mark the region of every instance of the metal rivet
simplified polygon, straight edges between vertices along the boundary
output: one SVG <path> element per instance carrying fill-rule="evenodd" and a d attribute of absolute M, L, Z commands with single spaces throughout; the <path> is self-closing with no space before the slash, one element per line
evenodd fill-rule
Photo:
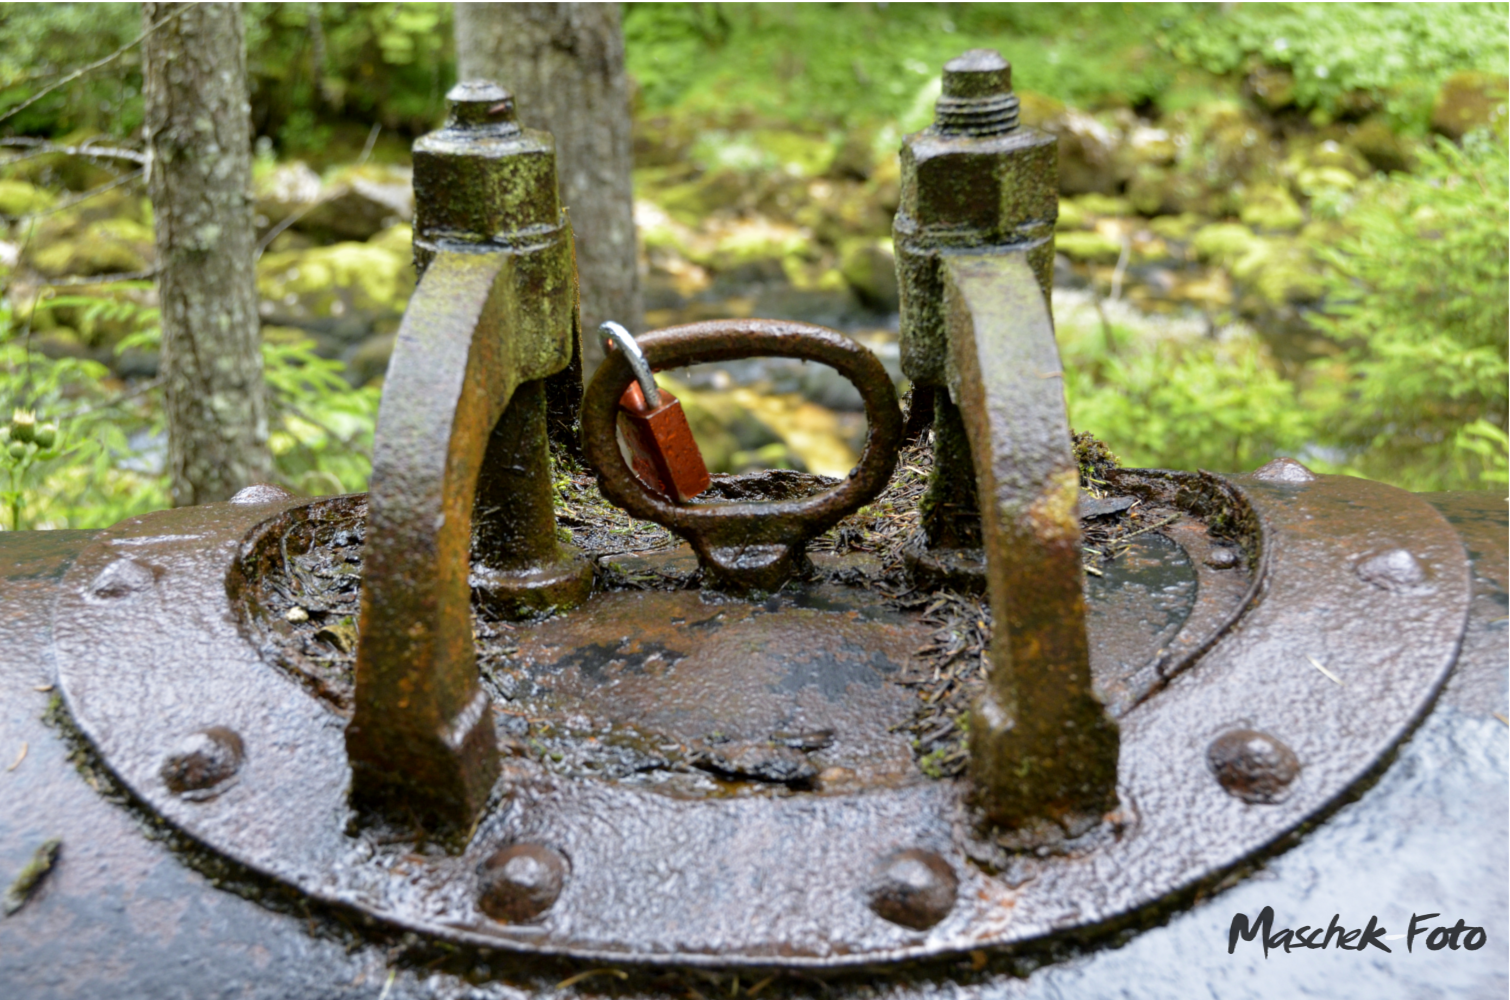
<path fill-rule="evenodd" d="M 954 908 L 958 887 L 958 880 L 950 865 L 935 853 L 917 849 L 909 849 L 890 855 L 881 862 L 867 892 L 870 907 L 878 915 L 891 922 L 918 930 L 925 930 L 941 921 Z"/>
<path fill-rule="evenodd" d="M 515 844 L 495 852 L 480 865 L 478 871 L 479 890 L 478 907 L 495 920 L 511 923 L 528 921 L 549 909 L 559 897 L 569 870 L 566 860 L 553 849 L 534 844 Z"/>
<path fill-rule="evenodd" d="M 86 599 L 92 603 L 102 603 L 115 602 L 132 596 L 151 587 L 155 580 L 156 575 L 151 568 L 133 559 L 121 558 L 112 563 L 99 573 L 89 585 L 85 594 Z"/>
<path fill-rule="evenodd" d="M 1413 554 L 1403 549 L 1394 549 L 1370 556 L 1359 563 L 1356 568 L 1357 575 L 1365 581 L 1382 589 L 1393 591 L 1422 584 L 1426 578 L 1425 572 Z"/>
<path fill-rule="evenodd" d="M 1294 459 L 1282 457 L 1273 460 L 1261 467 L 1252 474 L 1254 478 L 1262 481 L 1298 484 L 1312 482 L 1317 478 L 1313 472 Z"/>
<path fill-rule="evenodd" d="M 1216 569 L 1228 569 L 1236 567 L 1239 562 L 1239 555 L 1236 549 L 1225 546 L 1220 546 L 1212 549 L 1207 555 L 1204 561 L 1207 566 Z"/>
<path fill-rule="evenodd" d="M 213 726 L 193 733 L 183 738 L 163 764 L 161 775 L 169 789 L 184 798 L 194 800 L 210 798 L 226 789 L 238 773 L 245 760 L 244 744 L 237 733 L 223 726 Z"/>
<path fill-rule="evenodd" d="M 235 504 L 258 504 L 278 502 L 295 498 L 295 494 L 288 490 L 275 484 L 260 483 L 248 486 L 240 490 L 231 497 L 229 502 Z"/>
<path fill-rule="evenodd" d="M 1209 763 L 1219 782 L 1228 793 L 1250 803 L 1275 803 L 1282 799 L 1288 787 L 1300 771 L 1300 764 L 1293 750 L 1272 735 L 1256 730 L 1240 729 L 1227 732 L 1212 742 L 1207 753 Z"/>

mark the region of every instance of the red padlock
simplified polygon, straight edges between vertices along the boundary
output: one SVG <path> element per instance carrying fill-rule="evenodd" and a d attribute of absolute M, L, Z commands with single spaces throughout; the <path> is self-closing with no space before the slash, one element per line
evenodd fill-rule
<path fill-rule="evenodd" d="M 599 328 L 605 340 L 618 346 L 629 360 L 637 378 L 620 397 L 618 425 L 633 470 L 647 486 L 679 503 L 684 503 L 706 490 L 712 481 L 680 403 L 673 395 L 655 384 L 653 374 L 633 338 L 623 327 L 615 323 L 605 323 Z"/>

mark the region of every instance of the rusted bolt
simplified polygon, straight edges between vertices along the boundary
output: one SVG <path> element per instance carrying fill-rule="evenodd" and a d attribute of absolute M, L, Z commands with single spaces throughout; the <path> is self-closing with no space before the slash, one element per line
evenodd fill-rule
<path fill-rule="evenodd" d="M 569 870 L 566 860 L 556 851 L 537 844 L 515 844 L 495 852 L 479 866 L 479 907 L 492 918 L 501 922 L 514 923 L 529 921 L 549 909 L 559 897 Z"/>
<path fill-rule="evenodd" d="M 1236 567 L 1239 562 L 1239 553 L 1232 547 L 1220 546 L 1212 549 L 1207 555 L 1204 561 L 1208 567 L 1215 569 L 1228 569 Z"/>
<path fill-rule="evenodd" d="M 516 133 L 521 131 L 516 119 L 515 103 L 511 94 L 493 81 L 460 81 L 447 94 L 450 113 L 448 125 L 466 127 L 491 126 L 490 131 L 501 133 Z"/>
<path fill-rule="evenodd" d="M 974 48 L 946 63 L 942 80 L 942 93 L 936 103 L 936 127 L 941 134 L 950 135 L 989 136 L 1009 133 L 1018 127 L 1019 100 L 1011 91 L 1011 66 L 997 51 Z"/>
<path fill-rule="evenodd" d="M 1254 478 L 1262 481 L 1295 484 L 1308 483 L 1316 480 L 1316 475 L 1298 461 L 1285 457 L 1271 460 L 1252 474 Z"/>
<path fill-rule="evenodd" d="M 908 849 L 888 856 L 880 864 L 868 889 L 869 905 L 876 914 L 893 923 L 919 930 L 924 930 L 940 922 L 954 908 L 958 887 L 958 880 L 950 865 L 935 853 L 919 849 Z"/>
<path fill-rule="evenodd" d="M 169 789 L 184 798 L 194 800 L 210 798 L 224 790 L 237 775 L 244 762 L 245 755 L 243 742 L 236 732 L 224 726 L 213 726 L 192 733 L 180 740 L 162 766 L 161 775 Z"/>
<path fill-rule="evenodd" d="M 1356 567 L 1357 575 L 1365 581 L 1384 590 L 1393 591 L 1419 585 L 1425 581 L 1426 573 L 1413 554 L 1404 549 L 1393 549 L 1364 558 Z"/>
<path fill-rule="evenodd" d="M 1207 753 L 1208 761 L 1219 782 L 1228 793 L 1250 803 L 1274 803 L 1280 801 L 1301 767 L 1293 750 L 1272 735 L 1251 729 L 1239 729 L 1227 732 L 1212 742 Z"/>

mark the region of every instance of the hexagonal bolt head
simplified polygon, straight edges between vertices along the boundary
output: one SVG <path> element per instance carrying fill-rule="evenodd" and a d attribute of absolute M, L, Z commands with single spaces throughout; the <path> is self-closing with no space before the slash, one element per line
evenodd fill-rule
<path fill-rule="evenodd" d="M 867 890 L 869 906 L 878 915 L 891 922 L 917 930 L 924 930 L 938 923 L 952 911 L 957 898 L 958 879 L 950 865 L 935 853 L 919 849 L 910 849 L 894 853 L 881 861 Z"/>
<path fill-rule="evenodd" d="M 190 734 L 180 740 L 161 768 L 161 776 L 169 789 L 184 798 L 192 800 L 207 799 L 222 792 L 232 783 L 245 761 L 244 745 L 238 734 L 227 727 L 213 726 Z"/>
<path fill-rule="evenodd" d="M 1006 245 L 1025 249 L 1045 297 L 1052 287 L 1053 231 L 1057 215 L 1057 138 L 1018 124 L 1018 100 L 1010 91 L 1010 64 L 993 50 L 971 50 L 945 65 L 943 92 L 936 106 L 936 124 L 906 138 L 901 155 L 901 199 L 894 226 L 901 309 L 902 370 L 918 385 L 944 386 L 947 349 L 942 316 L 943 291 L 939 255 L 954 250 Z"/>
<path fill-rule="evenodd" d="M 547 133 L 519 127 L 513 97 L 503 88 L 489 81 L 469 81 L 456 85 L 447 95 L 451 110 L 445 128 L 421 137 L 413 146 L 416 261 L 424 270 L 440 243 L 483 244 L 502 240 L 506 244 L 530 245 L 547 241 L 563 222 L 558 195 L 554 139 Z"/>
<path fill-rule="evenodd" d="M 1281 802 L 1301 768 L 1298 758 L 1288 746 L 1268 733 L 1247 729 L 1226 732 L 1210 744 L 1207 754 L 1208 762 L 1218 781 L 1228 793 L 1249 803 L 1268 804 Z"/>
<path fill-rule="evenodd" d="M 497 851 L 480 865 L 478 871 L 478 907 L 493 919 L 507 923 L 521 923 L 534 919 L 551 907 L 559 896 L 569 872 L 569 866 L 564 857 L 552 849 L 534 844 L 516 844 Z"/>

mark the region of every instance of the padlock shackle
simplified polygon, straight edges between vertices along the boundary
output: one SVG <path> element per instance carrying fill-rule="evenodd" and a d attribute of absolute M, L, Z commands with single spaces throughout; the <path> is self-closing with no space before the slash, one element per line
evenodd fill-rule
<path fill-rule="evenodd" d="M 622 351 L 639 385 L 647 406 L 653 409 L 660 405 L 660 393 L 650 366 L 637 342 L 625 327 L 613 321 L 606 321 L 601 323 L 598 330 L 601 340 L 605 347 L 616 346 Z"/>

